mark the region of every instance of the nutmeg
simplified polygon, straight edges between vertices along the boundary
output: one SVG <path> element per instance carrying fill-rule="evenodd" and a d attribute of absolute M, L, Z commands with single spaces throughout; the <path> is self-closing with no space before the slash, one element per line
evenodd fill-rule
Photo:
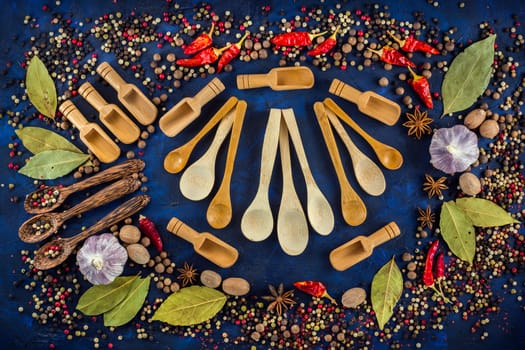
<path fill-rule="evenodd" d="M 472 196 L 474 196 L 481 192 L 481 183 L 479 178 L 474 174 L 470 172 L 464 172 L 459 178 L 459 185 L 461 190 L 466 194 Z"/>
<path fill-rule="evenodd" d="M 479 109 L 475 109 L 468 113 L 464 120 L 464 125 L 471 129 L 471 130 L 476 128 L 480 126 L 485 120 L 487 113 L 485 110 L 481 109 L 477 108 Z"/>
<path fill-rule="evenodd" d="M 150 259 L 150 255 L 147 249 L 142 245 L 138 243 L 133 243 L 135 244 L 131 244 L 126 247 L 129 258 L 136 263 L 141 265 L 143 264 L 147 264 Z"/>
<path fill-rule="evenodd" d="M 498 122 L 494 120 L 490 119 L 491 120 L 485 120 L 481 125 L 479 131 L 481 136 L 487 138 L 491 139 L 497 136 L 500 130 L 499 127 Z"/>

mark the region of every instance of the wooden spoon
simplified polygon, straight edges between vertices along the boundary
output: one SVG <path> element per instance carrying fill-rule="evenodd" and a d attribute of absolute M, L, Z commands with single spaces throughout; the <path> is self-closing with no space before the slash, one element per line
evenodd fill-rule
<path fill-rule="evenodd" d="M 302 66 L 296 66 L 292 67 L 284 67 L 274 68 L 265 74 L 251 74 L 237 75 L 237 88 L 242 90 L 263 87 L 269 87 L 274 90 L 283 90 L 308 89 L 312 87 L 315 81 L 313 73 L 308 67 Z"/>
<path fill-rule="evenodd" d="M 236 153 L 240 137 L 247 106 L 246 101 L 240 100 L 237 104 L 234 119 L 227 156 L 223 179 L 215 196 L 212 200 L 208 208 L 206 216 L 209 224 L 214 228 L 218 229 L 226 227 L 230 223 L 232 216 L 232 209 L 230 193 L 230 185 Z"/>
<path fill-rule="evenodd" d="M 384 191 L 386 187 L 386 182 L 383 174 L 380 169 L 373 161 L 357 148 L 339 120 L 330 109 L 325 109 L 328 117 L 332 125 L 341 138 L 349 153 L 352 160 L 353 168 L 356 179 L 363 190 L 369 194 L 375 196 L 381 195 Z"/>
<path fill-rule="evenodd" d="M 310 224 L 315 231 L 322 235 L 327 235 L 332 232 L 334 225 L 334 215 L 330 204 L 319 188 L 311 172 L 301 138 L 293 109 L 283 109 L 282 114 L 283 118 L 286 123 L 287 129 L 293 144 L 302 170 L 306 185 L 307 195 L 307 212 Z"/>
<path fill-rule="evenodd" d="M 329 92 L 349 101 L 357 104 L 359 111 L 385 124 L 392 126 L 398 121 L 401 111 L 399 104 L 372 91 L 362 92 L 343 82 L 337 79 L 333 79 L 329 89 Z"/>
<path fill-rule="evenodd" d="M 336 248 L 330 252 L 329 259 L 332 266 L 339 271 L 343 271 L 369 257 L 372 253 L 374 248 L 386 242 L 400 234 L 400 229 L 394 221 L 389 223 L 369 236 L 358 236 Z"/>
<path fill-rule="evenodd" d="M 215 178 L 215 165 L 218 151 L 226 138 L 233 124 L 234 114 L 235 109 L 232 109 L 222 120 L 219 125 L 209 148 L 200 158 L 187 168 L 181 177 L 179 186 L 182 194 L 187 198 L 195 201 L 204 199 L 211 191 L 213 187 Z"/>
<path fill-rule="evenodd" d="M 308 242 L 308 226 L 306 218 L 299 199 L 294 187 L 290 155 L 290 151 L 288 133 L 284 120 L 281 120 L 279 139 L 279 146 L 281 158 L 283 179 L 283 189 L 280 206 L 277 219 L 277 235 L 280 246 L 285 253 L 292 256 L 300 255 L 306 249 Z"/>
<path fill-rule="evenodd" d="M 340 118 L 367 141 L 373 149 L 382 165 L 389 170 L 395 170 L 400 168 L 403 162 L 403 158 L 400 152 L 396 149 L 380 142 L 373 138 L 366 132 L 352 119 L 330 98 L 326 98 L 323 102 L 330 109 Z"/>
<path fill-rule="evenodd" d="M 169 222 L 167 226 L 167 230 L 172 233 L 193 244 L 194 250 L 202 256 L 222 268 L 228 268 L 234 265 L 238 258 L 238 253 L 237 249 L 210 233 L 206 232 L 199 233 L 187 225 L 177 218 L 173 217 Z"/>
<path fill-rule="evenodd" d="M 129 176 L 110 185 L 99 191 L 93 195 L 87 198 L 75 206 L 60 213 L 45 213 L 39 214 L 27 220 L 20 226 L 18 234 L 21 240 L 27 243 L 33 243 L 41 241 L 57 231 L 68 219 L 92 209 L 109 203 L 125 195 L 135 191 L 140 187 L 141 182 Z M 45 223 L 49 225 L 46 231 L 42 232 L 36 232 L 32 226 L 38 222 Z"/>
<path fill-rule="evenodd" d="M 146 206 L 150 201 L 149 195 L 140 195 L 130 199 L 109 213 L 96 223 L 87 229 L 74 236 L 66 238 L 57 238 L 45 244 L 39 248 L 35 254 L 33 265 L 37 270 L 46 270 L 57 266 L 66 260 L 71 254 L 79 243 L 90 236 L 114 225 L 136 213 Z M 48 251 L 58 252 L 58 255 L 53 257 L 47 254 Z"/>
<path fill-rule="evenodd" d="M 340 185 L 341 197 L 341 207 L 344 220 L 351 226 L 357 226 L 365 221 L 367 214 L 367 210 L 364 203 L 349 183 L 345 173 L 332 130 L 323 103 L 317 101 L 314 105 L 314 111 L 321 128 L 322 133 L 330 155 Z"/>
<path fill-rule="evenodd" d="M 273 229 L 274 222 L 270 205 L 268 192 L 278 144 L 281 114 L 281 110 L 271 108 L 263 142 L 261 159 L 260 178 L 257 192 L 251 203 L 246 210 L 241 220 L 241 230 L 245 237 L 252 241 L 261 241 L 269 237 Z"/>
<path fill-rule="evenodd" d="M 165 135 L 170 137 L 174 137 L 201 114 L 201 108 L 226 88 L 218 78 L 214 78 L 206 85 L 193 97 L 186 97 L 181 100 L 161 117 L 159 121 L 159 126 Z"/>
<path fill-rule="evenodd" d="M 216 113 L 212 117 L 204 127 L 189 141 L 185 144 L 175 149 L 168 153 L 164 160 L 164 167 L 167 172 L 172 173 L 177 173 L 184 169 L 194 148 L 201 139 L 229 112 L 231 111 L 238 101 L 236 97 L 230 97 Z"/>

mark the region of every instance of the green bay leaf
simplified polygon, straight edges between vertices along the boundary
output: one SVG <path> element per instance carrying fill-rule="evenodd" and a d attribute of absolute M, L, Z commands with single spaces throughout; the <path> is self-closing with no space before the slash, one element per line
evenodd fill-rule
<path fill-rule="evenodd" d="M 443 111 L 443 115 L 463 110 L 470 107 L 485 90 L 490 80 L 494 55 L 494 46 L 496 35 L 491 35 L 486 38 L 472 44 L 461 53 L 454 58 L 444 78 L 442 85 Z"/>
<path fill-rule="evenodd" d="M 89 316 L 102 314 L 112 309 L 120 303 L 126 296 L 129 292 L 131 287 L 138 276 L 119 276 L 112 283 L 105 285 L 97 285 L 93 286 L 83 293 L 78 302 L 76 309 Z"/>
<path fill-rule="evenodd" d="M 474 226 L 483 227 L 488 227 L 501 226 L 520 222 L 512 218 L 512 217 L 508 212 L 493 202 L 485 199 L 477 198 L 460 198 L 456 200 L 456 204 L 469 218 Z"/>
<path fill-rule="evenodd" d="M 55 150 L 59 149 L 64 150 L 68 150 L 72 152 L 82 153 L 82 151 L 62 136 L 56 133 L 46 129 L 38 127 L 24 127 L 24 128 L 15 130 L 16 135 L 20 138 L 25 148 L 34 154 L 36 154 L 48 150 Z"/>
<path fill-rule="evenodd" d="M 26 75 L 26 90 L 30 101 L 40 113 L 50 118 L 54 119 L 57 106 L 57 97 L 55 85 L 45 66 L 38 56 L 34 56 L 29 63 Z"/>
<path fill-rule="evenodd" d="M 41 179 L 43 180 L 54 179 L 68 174 L 89 159 L 89 155 L 65 150 L 48 150 L 38 153 L 31 157 L 29 161 L 18 172 L 22 174 L 35 179 Z"/>
<path fill-rule="evenodd" d="M 196 286 L 183 288 L 178 292 L 172 294 L 162 303 L 153 316 L 151 320 L 157 320 L 174 325 L 186 326 L 198 324 L 207 321 L 217 314 L 223 307 L 227 299 L 226 295 L 219 291 L 208 287 Z"/>
<path fill-rule="evenodd" d="M 394 258 L 382 267 L 374 276 L 371 287 L 371 301 L 378 323 L 380 329 L 383 329 L 384 325 L 388 322 L 393 313 L 394 308 L 401 296 L 403 287 L 403 278 Z"/>
<path fill-rule="evenodd" d="M 442 236 L 452 252 L 459 258 L 472 264 L 475 253 L 476 244 L 475 237 L 475 230 L 471 220 L 453 201 L 450 201 L 443 203 L 440 216 L 440 228 Z"/>
<path fill-rule="evenodd" d="M 116 306 L 104 314 L 104 325 L 108 327 L 111 326 L 117 327 L 125 324 L 132 320 L 141 308 L 146 298 L 149 289 L 151 277 L 148 277 L 135 280 L 130 288 L 129 292 L 123 300 Z"/>

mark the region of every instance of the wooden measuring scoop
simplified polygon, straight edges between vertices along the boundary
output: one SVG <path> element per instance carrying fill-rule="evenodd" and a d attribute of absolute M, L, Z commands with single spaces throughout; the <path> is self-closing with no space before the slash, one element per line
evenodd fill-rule
<path fill-rule="evenodd" d="M 199 233 L 174 216 L 169 222 L 167 226 L 167 230 L 172 233 L 193 244 L 194 250 L 202 256 L 222 268 L 228 268 L 234 265 L 238 258 L 238 253 L 237 249 L 208 232 Z"/>
<path fill-rule="evenodd" d="M 110 163 L 116 160 L 120 155 L 120 149 L 117 145 L 102 129 L 98 124 L 86 121 L 86 119 L 78 109 L 71 101 L 67 100 L 60 105 L 59 109 L 67 120 L 68 119 L 79 131 L 80 138 L 83 142 L 95 155 L 102 163 Z"/>
<path fill-rule="evenodd" d="M 150 125 L 155 121 L 158 112 L 156 107 L 144 94 L 138 87 L 133 84 L 127 82 L 112 68 L 108 62 L 102 62 L 96 69 L 97 73 L 117 91 L 117 96 L 119 100 L 130 113 L 143 125 Z"/>
<path fill-rule="evenodd" d="M 307 89 L 311 88 L 314 84 L 315 79 L 311 70 L 305 66 L 295 66 L 291 67 L 280 67 L 271 69 L 267 74 L 245 74 L 237 75 L 237 88 L 241 90 L 263 87 L 269 87 L 274 90 L 284 90 Z"/>
<path fill-rule="evenodd" d="M 126 144 L 132 143 L 138 139 L 140 135 L 140 130 L 137 126 L 117 105 L 108 103 L 95 89 L 89 82 L 83 83 L 78 90 L 78 91 L 83 98 L 99 112 L 99 118 L 106 127 L 122 142 Z"/>
<path fill-rule="evenodd" d="M 385 124 L 392 126 L 398 121 L 401 111 L 399 104 L 372 91 L 362 92 L 347 84 L 335 78 L 330 85 L 329 92 L 333 94 L 356 104 L 361 112 Z"/>
<path fill-rule="evenodd" d="M 193 97 L 186 97 L 181 100 L 161 117 L 159 121 L 159 126 L 165 135 L 172 137 L 176 136 L 179 133 L 200 115 L 202 106 L 206 104 L 226 88 L 218 78 L 214 78 L 206 85 Z"/>
<path fill-rule="evenodd" d="M 386 242 L 400 234 L 400 229 L 394 221 L 389 223 L 369 236 L 358 236 L 331 251 L 329 257 L 330 262 L 334 269 L 339 271 L 343 271 L 369 257 L 373 253 L 374 248 Z"/>

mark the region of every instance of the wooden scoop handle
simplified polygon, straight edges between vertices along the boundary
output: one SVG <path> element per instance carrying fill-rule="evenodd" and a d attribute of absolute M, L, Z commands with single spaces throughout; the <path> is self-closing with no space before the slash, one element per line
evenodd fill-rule
<path fill-rule="evenodd" d="M 72 101 L 66 99 L 59 107 L 60 112 L 64 115 L 64 117 L 72 123 L 76 128 L 80 130 L 84 126 L 88 124 L 88 121 Z"/>
<path fill-rule="evenodd" d="M 219 78 L 214 78 L 206 85 L 193 97 L 193 101 L 195 101 L 198 105 L 202 106 L 206 104 L 210 101 L 216 96 L 220 93 L 225 90 L 225 86 L 220 80 Z"/>
<path fill-rule="evenodd" d="M 334 78 L 329 88 L 329 92 L 333 94 L 349 101 L 357 104 L 358 100 L 362 93 L 362 92 L 355 88 L 345 83 L 338 79 Z"/>
<path fill-rule="evenodd" d="M 194 244 L 201 234 L 199 233 L 176 217 L 173 217 L 169 222 L 167 226 L 167 230 L 172 233 L 193 244 Z"/>
<path fill-rule="evenodd" d="M 241 74 L 237 76 L 236 80 L 237 84 L 237 88 L 241 90 L 257 88 L 270 86 L 269 74 Z"/>
<path fill-rule="evenodd" d="M 108 62 L 102 62 L 96 69 L 97 73 L 105 80 L 118 92 L 123 86 L 127 84 L 127 83 L 111 66 Z"/>
<path fill-rule="evenodd" d="M 89 82 L 86 82 L 80 86 L 78 90 L 79 94 L 92 106 L 99 112 L 104 106 L 108 104 L 107 102 Z"/>
<path fill-rule="evenodd" d="M 398 226 L 395 222 L 390 222 L 369 236 L 368 239 L 373 246 L 376 247 L 388 241 L 393 238 L 397 237 L 400 233 L 400 230 Z"/>

